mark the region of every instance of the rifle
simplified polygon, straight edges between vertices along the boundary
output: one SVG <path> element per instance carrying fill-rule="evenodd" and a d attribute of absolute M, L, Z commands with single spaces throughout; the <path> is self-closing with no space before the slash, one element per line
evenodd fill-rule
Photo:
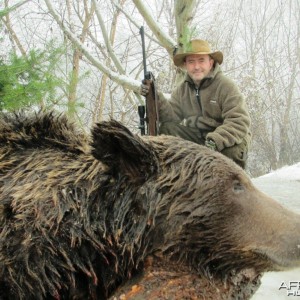
<path fill-rule="evenodd" d="M 159 121 L 157 102 L 157 96 L 155 86 L 155 78 L 151 72 L 147 71 L 146 58 L 145 48 L 144 31 L 143 25 L 140 29 L 140 31 L 142 42 L 143 58 L 144 74 L 144 78 L 143 83 L 149 87 L 149 92 L 146 97 L 146 108 L 142 105 L 138 107 L 138 111 L 140 119 L 140 124 L 139 128 L 141 129 L 141 135 L 145 135 L 145 121 L 147 125 L 147 135 L 158 135 Z M 146 112 L 146 117 L 144 116 Z"/>

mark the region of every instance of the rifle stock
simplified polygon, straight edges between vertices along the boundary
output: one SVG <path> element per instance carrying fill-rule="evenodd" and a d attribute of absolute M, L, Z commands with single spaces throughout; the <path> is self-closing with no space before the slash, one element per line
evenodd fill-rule
<path fill-rule="evenodd" d="M 149 92 L 146 97 L 146 108 L 145 113 L 146 111 L 146 117 L 143 119 L 146 121 L 147 127 L 147 135 L 158 135 L 159 121 L 157 102 L 157 95 L 155 85 L 155 79 L 152 73 L 147 71 L 146 58 L 145 47 L 144 34 L 144 30 L 143 25 L 140 29 L 141 38 L 142 38 L 143 59 L 144 73 L 144 77 L 143 84 L 147 85 L 149 89 Z M 142 121 L 140 121 L 141 126 L 140 124 L 141 133 L 143 136 Z M 139 110 L 140 120 L 141 120 L 141 114 L 142 110 L 140 107 Z M 145 135 L 145 130 L 144 133 Z"/>

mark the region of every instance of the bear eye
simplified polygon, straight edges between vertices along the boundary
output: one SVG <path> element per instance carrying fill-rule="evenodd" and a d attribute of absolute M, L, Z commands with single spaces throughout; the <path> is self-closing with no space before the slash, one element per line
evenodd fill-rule
<path fill-rule="evenodd" d="M 244 192 L 245 190 L 244 186 L 242 185 L 240 181 L 236 180 L 233 182 L 233 191 L 236 193 Z"/>

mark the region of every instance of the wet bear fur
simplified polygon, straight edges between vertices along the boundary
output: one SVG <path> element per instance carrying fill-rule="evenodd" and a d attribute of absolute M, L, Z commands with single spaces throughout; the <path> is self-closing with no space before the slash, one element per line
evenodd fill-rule
<path fill-rule="evenodd" d="M 126 127 L 115 121 L 99 123 L 94 126 L 90 136 L 77 129 L 65 116 L 49 113 L 26 116 L 21 114 L 1 116 L 0 125 L 0 239 L 0 299 L 107 299 L 121 283 L 141 272 L 146 257 L 157 252 L 163 260 L 177 263 L 206 278 L 226 278 L 247 269 L 255 270 L 256 275 L 269 270 L 278 270 L 299 263 L 299 217 L 255 189 L 245 172 L 224 156 L 198 145 L 173 137 L 162 136 L 141 138 L 131 133 Z M 292 234 L 294 241 L 285 243 Z"/>

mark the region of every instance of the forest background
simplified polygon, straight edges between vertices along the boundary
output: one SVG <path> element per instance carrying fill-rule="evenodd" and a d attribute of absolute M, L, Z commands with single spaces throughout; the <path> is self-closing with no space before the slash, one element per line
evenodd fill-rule
<path fill-rule="evenodd" d="M 154 74 L 158 89 L 168 97 L 183 73 L 171 62 L 174 50 L 191 37 L 208 40 L 214 50 L 221 50 L 224 55 L 223 71 L 237 83 L 245 97 L 251 114 L 253 138 L 247 170 L 250 175 L 255 177 L 300 161 L 300 0 L 143 0 L 8 0 L 0 0 L 0 109 L 5 112 L 22 109 L 33 110 L 55 110 L 66 113 L 86 131 L 96 122 L 113 118 L 125 124 L 134 132 L 139 134 L 137 106 L 144 103 L 144 98 L 139 95 L 140 86 L 143 75 L 142 53 L 140 27 L 144 25 L 148 69 Z"/>

